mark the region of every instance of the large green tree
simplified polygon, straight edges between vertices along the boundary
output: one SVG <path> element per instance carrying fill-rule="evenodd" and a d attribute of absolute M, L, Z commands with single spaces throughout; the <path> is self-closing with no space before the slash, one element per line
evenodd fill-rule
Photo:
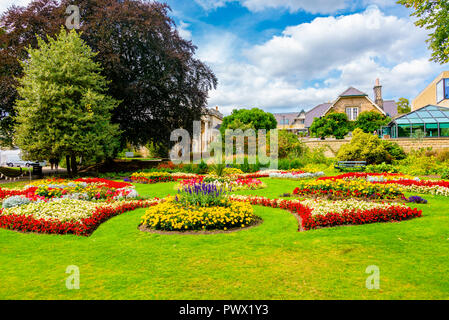
<path fill-rule="evenodd" d="M 342 139 L 352 130 L 352 125 L 349 121 L 345 113 L 341 113 L 331 112 L 324 117 L 316 118 L 311 125 L 310 130 L 312 136 L 318 137 L 322 139 L 333 136 L 338 139 Z"/>
<path fill-rule="evenodd" d="M 49 38 L 45 41 L 38 39 L 38 49 L 28 48 L 29 57 L 21 63 L 25 74 L 19 81 L 18 92 L 21 98 L 17 102 L 16 109 L 17 113 L 15 142 L 24 152 L 27 157 L 37 159 L 59 158 L 65 155 L 68 166 L 69 172 L 77 173 L 76 159 L 80 157 L 85 158 L 105 158 L 112 155 L 118 146 L 118 126 L 110 124 L 111 112 L 118 104 L 116 100 L 105 94 L 107 90 L 107 80 L 100 74 L 101 70 L 100 64 L 93 61 L 95 54 L 85 43 L 75 31 L 67 32 L 62 28 L 57 38 Z"/>
<path fill-rule="evenodd" d="M 429 48 L 432 52 L 432 59 L 430 60 L 443 64 L 449 62 L 449 1 L 445 0 L 399 0 L 398 3 L 403 5 L 408 8 L 413 8 L 414 11 L 412 15 L 419 19 L 414 23 L 420 27 L 430 30 L 429 37 L 427 41 Z"/>
<path fill-rule="evenodd" d="M 373 132 L 378 130 L 383 126 L 387 125 L 391 119 L 377 112 L 367 111 L 361 113 L 358 117 L 356 122 L 355 123 L 355 127 L 358 128 L 362 129 L 365 133 L 373 133 Z"/>
<path fill-rule="evenodd" d="M 231 115 L 224 117 L 220 130 L 223 136 L 226 129 L 240 129 L 244 130 L 249 129 L 253 129 L 257 130 L 262 129 L 269 130 L 277 128 L 277 122 L 273 114 L 269 113 L 257 108 L 253 108 L 251 109 L 238 109 L 233 110 Z"/>
<path fill-rule="evenodd" d="M 0 43 L 7 43 L 6 50 L 0 50 L 0 69 L 4 70 L 3 77 L 0 81 L 0 110 L 6 126 L 13 111 L 13 101 L 17 99 L 14 77 L 21 76 L 22 70 L 17 61 L 25 58 L 27 54 L 25 48 L 30 44 L 34 49 L 37 45 L 36 35 L 56 35 L 68 16 L 65 11 L 69 5 L 76 5 L 80 8 L 82 38 L 94 51 L 100 53 L 93 58 L 103 66 L 102 74 L 111 81 L 108 93 L 121 102 L 112 112 L 112 121 L 120 125 L 122 144 L 129 142 L 135 145 L 144 145 L 149 142 L 159 145 L 169 146 L 171 131 L 181 127 L 192 131 L 193 120 L 199 120 L 207 103 L 208 91 L 216 87 L 218 81 L 210 68 L 195 57 L 196 48 L 191 41 L 182 39 L 178 33 L 173 19 L 169 16 L 170 8 L 165 4 L 140 0 L 34 0 L 26 7 L 13 7 L 0 18 L 0 25 L 7 31 L 0 39 Z"/>

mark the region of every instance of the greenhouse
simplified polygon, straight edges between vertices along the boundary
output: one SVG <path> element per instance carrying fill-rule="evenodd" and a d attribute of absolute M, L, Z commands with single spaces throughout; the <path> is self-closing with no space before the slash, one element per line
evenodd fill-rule
<path fill-rule="evenodd" d="M 413 137 L 416 133 L 420 131 L 424 133 L 424 137 L 449 137 L 449 108 L 431 105 L 427 106 L 394 119 L 387 127 L 382 127 L 382 136 L 391 136 L 391 138 L 404 138 Z"/>

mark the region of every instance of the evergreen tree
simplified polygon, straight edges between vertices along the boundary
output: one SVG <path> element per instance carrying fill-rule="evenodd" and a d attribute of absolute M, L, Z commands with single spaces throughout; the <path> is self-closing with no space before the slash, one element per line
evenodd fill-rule
<path fill-rule="evenodd" d="M 66 32 L 62 27 L 59 35 L 55 38 L 48 37 L 47 42 L 38 37 L 38 49 L 28 48 L 29 57 L 21 63 L 25 74 L 19 81 L 18 92 L 20 96 L 16 103 L 17 123 L 15 130 L 15 142 L 24 152 L 28 158 L 39 159 L 59 158 L 65 156 L 69 173 L 77 174 L 77 156 L 86 159 L 100 159 L 112 156 L 118 145 L 118 126 L 110 124 L 111 110 L 117 106 L 118 102 L 105 94 L 108 82 L 100 73 L 101 69 L 100 64 L 93 61 L 95 54 L 84 42 L 76 31 Z"/>

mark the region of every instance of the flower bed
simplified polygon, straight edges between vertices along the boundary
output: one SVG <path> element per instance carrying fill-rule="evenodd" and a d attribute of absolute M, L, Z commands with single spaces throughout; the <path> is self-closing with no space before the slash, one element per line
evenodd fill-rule
<path fill-rule="evenodd" d="M 438 195 L 449 197 L 449 181 L 439 180 L 440 181 L 424 180 L 392 180 L 394 181 L 372 182 L 380 185 L 389 186 L 393 185 L 398 186 L 409 192 Z"/>
<path fill-rule="evenodd" d="M 96 203 L 79 200 L 72 200 L 65 199 L 61 200 L 39 203 L 34 203 L 10 209 L 0 209 L 0 228 L 2 228 L 24 232 L 33 232 L 55 234 L 71 234 L 85 236 L 89 235 L 102 223 L 112 217 L 139 208 L 148 207 L 158 203 L 160 199 L 146 200 L 119 201 L 108 203 Z"/>
<path fill-rule="evenodd" d="M 219 188 L 223 188 L 228 191 L 245 190 L 254 190 L 259 189 L 266 188 L 266 186 L 261 180 L 254 178 L 239 178 L 235 180 L 232 180 L 228 177 L 202 176 L 190 179 L 182 180 L 177 188 L 177 189 L 182 188 L 186 186 L 193 186 L 197 184 L 206 183 L 213 184 Z"/>
<path fill-rule="evenodd" d="M 149 184 L 165 182 L 169 182 L 176 181 L 175 177 L 173 177 L 170 173 L 164 172 L 136 172 L 132 174 L 130 178 L 133 182 L 138 183 Z"/>
<path fill-rule="evenodd" d="M 90 178 L 88 179 L 67 180 L 61 179 L 56 179 L 40 180 L 30 184 L 25 187 L 26 192 L 23 192 L 28 198 L 34 201 L 42 199 L 65 198 L 80 200 L 109 200 L 132 199 L 137 198 L 138 194 L 130 183 L 110 181 L 105 179 Z"/>
<path fill-rule="evenodd" d="M 271 178 L 292 179 L 307 179 L 316 178 L 324 175 L 324 172 L 318 172 L 312 173 L 301 171 L 290 171 L 292 172 L 284 171 L 281 171 L 277 172 L 273 172 L 269 174 L 270 179 Z"/>
<path fill-rule="evenodd" d="M 374 203 L 363 201 L 356 201 L 352 200 L 340 201 L 308 200 L 303 201 L 295 200 L 271 199 L 262 197 L 244 196 L 232 196 L 231 200 L 238 201 L 248 202 L 254 205 L 260 205 L 268 207 L 284 209 L 296 214 L 300 217 L 300 230 L 307 230 L 345 225 L 359 225 L 383 222 L 401 221 L 421 217 L 423 212 L 417 209 L 413 209 L 404 205 L 383 203 Z"/>
<path fill-rule="evenodd" d="M 403 200 L 404 196 L 401 188 L 397 186 L 390 186 L 379 184 L 375 184 L 364 181 L 328 180 L 318 180 L 314 181 L 304 182 L 293 191 L 293 195 L 302 196 L 325 197 L 331 199 L 356 198 L 374 200 L 384 199 L 393 200 Z"/>
<path fill-rule="evenodd" d="M 365 179 L 365 180 L 369 177 L 381 177 L 386 180 L 392 180 L 407 179 L 411 177 L 400 173 L 370 173 L 352 172 L 348 172 L 350 173 L 346 173 L 339 175 L 335 176 L 331 176 L 321 177 L 316 180 L 352 180 Z"/>
<path fill-rule="evenodd" d="M 174 197 L 169 197 L 162 203 L 154 207 L 147 210 L 141 221 L 141 226 L 150 230 L 171 231 L 197 231 L 226 230 L 236 228 L 244 228 L 254 223 L 259 219 L 253 214 L 253 210 L 250 204 L 246 203 L 231 201 L 228 197 L 228 191 L 223 186 L 219 187 L 211 183 L 199 183 L 201 184 L 187 185 L 178 190 L 178 194 Z"/>
<path fill-rule="evenodd" d="M 254 223 L 257 218 L 253 215 L 253 210 L 250 204 L 241 202 L 230 202 L 228 206 L 219 206 L 205 207 L 190 205 L 186 205 L 177 201 L 173 198 L 169 198 L 168 200 L 147 210 L 141 221 L 141 224 L 155 230 L 170 231 L 179 231 L 226 230 L 236 228 L 244 228 Z"/>

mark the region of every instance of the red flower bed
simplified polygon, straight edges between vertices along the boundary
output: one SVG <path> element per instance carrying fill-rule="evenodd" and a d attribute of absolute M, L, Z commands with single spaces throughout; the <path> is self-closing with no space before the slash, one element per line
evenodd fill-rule
<path fill-rule="evenodd" d="M 101 184 L 103 184 L 105 187 L 119 189 L 132 186 L 132 184 L 125 182 L 118 182 L 105 179 L 101 178 L 80 178 L 73 181 L 81 182 L 84 182 L 88 184 L 96 183 Z"/>
<path fill-rule="evenodd" d="M 288 200 L 270 199 L 260 197 L 256 197 L 245 200 L 254 205 L 259 205 L 287 210 L 298 215 L 301 219 L 301 226 L 303 230 L 308 230 L 327 227 L 332 227 L 344 225 L 359 225 L 383 222 L 387 222 L 408 220 L 422 216 L 422 210 L 401 207 L 399 206 L 392 206 L 387 208 L 367 210 L 347 210 L 342 213 L 334 213 L 330 212 L 325 215 L 312 215 L 312 209 L 301 204 L 300 202 Z M 241 201 L 243 199 L 235 198 L 232 200 Z"/>
<path fill-rule="evenodd" d="M 362 211 L 348 210 L 342 213 L 334 213 L 330 212 L 325 215 L 313 215 L 310 213 L 298 212 L 298 213 L 302 219 L 302 227 L 306 230 L 327 227 L 331 227 L 345 225 L 359 225 L 383 222 L 401 221 L 416 218 L 422 216 L 422 210 L 407 208 L 397 206 L 394 206 L 383 209 L 375 209 Z"/>
<path fill-rule="evenodd" d="M 4 189 L 0 188 L 0 200 L 13 196 L 22 195 L 26 196 L 33 195 L 37 189 L 37 187 L 31 187 L 24 190 L 16 190 Z"/>
<path fill-rule="evenodd" d="M 73 234 L 83 236 L 88 236 L 92 234 L 98 226 L 110 218 L 117 215 L 140 208 L 152 206 L 142 201 L 131 203 L 126 203 L 114 208 L 109 206 L 97 207 L 91 217 L 82 219 L 79 221 L 67 222 L 63 222 L 56 219 L 44 220 L 46 219 L 36 219 L 31 216 L 21 215 L 0 215 L 0 228 L 14 230 L 24 232 L 32 232 L 52 234 Z"/>
<path fill-rule="evenodd" d="M 365 180 L 367 176 L 386 176 L 384 175 L 393 176 L 400 176 L 403 174 L 397 173 L 374 173 L 354 172 L 350 172 L 348 173 L 347 173 L 335 176 L 317 178 L 317 180 L 332 180 L 353 179 L 359 179 L 364 178 Z"/>
<path fill-rule="evenodd" d="M 420 181 L 412 180 L 398 180 L 396 181 L 375 182 L 372 183 L 383 184 L 397 184 L 407 186 L 411 186 L 411 185 L 428 187 L 439 186 L 449 188 L 449 181 L 440 180 L 438 181 L 424 180 Z"/>

